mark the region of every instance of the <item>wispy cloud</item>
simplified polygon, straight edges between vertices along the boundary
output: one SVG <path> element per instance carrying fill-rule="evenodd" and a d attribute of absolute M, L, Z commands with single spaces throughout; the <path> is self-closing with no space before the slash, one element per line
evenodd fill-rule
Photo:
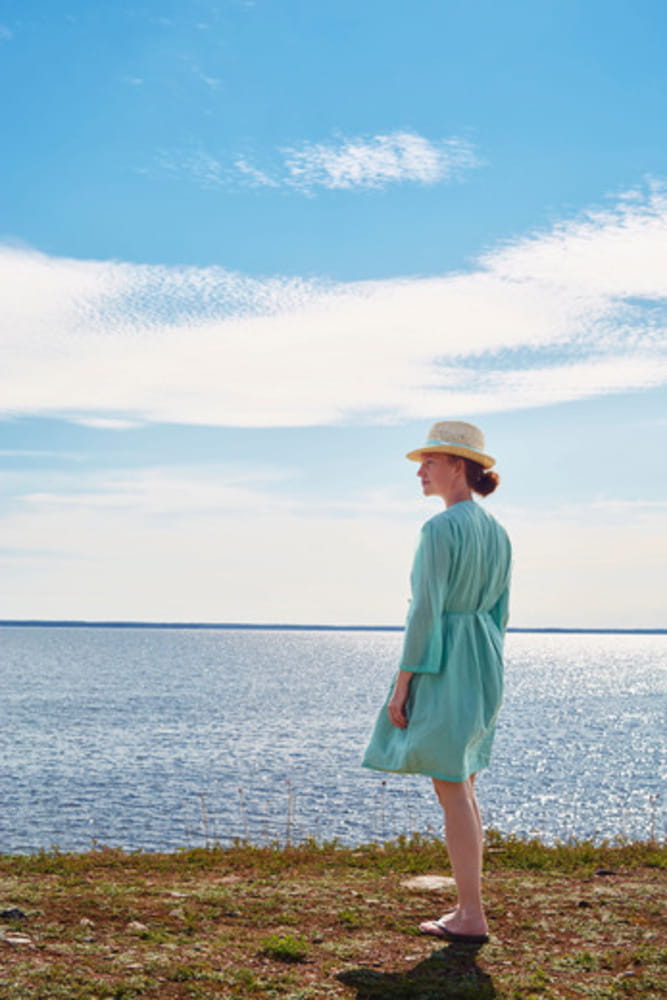
<path fill-rule="evenodd" d="M 124 430 L 136 428 L 141 422 L 126 419 L 101 417 L 79 417 L 72 420 L 79 425 L 101 430 Z"/>
<path fill-rule="evenodd" d="M 344 139 L 337 143 L 304 143 L 299 146 L 284 149 L 287 184 L 308 192 L 318 187 L 330 189 L 383 188 L 393 183 L 414 182 L 426 185 L 432 185 L 450 179 L 454 174 L 477 165 L 478 161 L 470 144 L 458 138 L 432 142 L 420 135 L 409 132 L 396 132 L 367 139 Z"/>
<path fill-rule="evenodd" d="M 14 33 L 6 25 L 0 24 L 0 42 L 5 41 L 11 41 L 14 37 Z"/>
<path fill-rule="evenodd" d="M 205 189 L 211 189 L 231 186 L 237 174 L 244 179 L 247 186 L 256 186 L 252 181 L 248 180 L 248 169 L 253 170 L 243 161 L 238 161 L 230 167 L 225 165 L 222 160 L 198 148 L 186 152 L 163 149 L 158 152 L 156 161 L 159 168 L 175 176 L 187 176 L 199 186 Z M 149 168 L 142 168 L 146 173 L 150 173 Z M 238 167 L 238 162 L 243 163 L 243 168 Z"/>
<path fill-rule="evenodd" d="M 59 463 L 63 461 L 74 461 L 79 462 L 83 461 L 84 456 L 79 453 L 74 453 L 57 450 L 39 449 L 0 449 L 0 457 L 16 459 L 21 458 L 32 459 L 36 458 L 43 459 L 55 459 Z"/>
<path fill-rule="evenodd" d="M 204 72 L 198 65 L 194 64 L 191 68 L 194 75 L 211 90 L 219 90 L 222 86 L 222 80 Z M 197 25 L 198 28 L 204 28 L 207 26 Z"/>
<path fill-rule="evenodd" d="M 498 504 L 498 514 L 512 536 L 516 571 L 513 577 L 513 624 L 528 626 L 549 623 L 566 626 L 609 627 L 656 627 L 664 622 L 664 587 L 661 583 L 667 552 L 664 507 L 658 507 L 650 500 L 637 499 L 630 504 L 623 501 L 593 501 L 567 505 L 506 509 Z M 627 588 L 627 579 L 641 580 L 640 586 Z M 549 566 L 549 574 L 544 573 L 544 566 Z"/>
<path fill-rule="evenodd" d="M 397 131 L 389 134 L 355 138 L 342 137 L 326 142 L 304 142 L 281 148 L 268 163 L 254 163 L 249 156 L 226 158 L 201 148 L 186 150 L 162 150 L 158 156 L 158 165 L 174 174 L 189 177 L 205 188 L 241 186 L 284 188 L 310 195 L 319 189 L 352 191 L 356 190 L 383 189 L 393 184 L 410 183 L 433 185 L 452 180 L 480 163 L 472 145 L 466 140 L 456 137 L 438 140 L 430 140 L 414 132 Z"/>
<path fill-rule="evenodd" d="M 401 624 L 405 612 L 409 563 L 415 540 L 414 507 L 371 503 L 366 496 L 350 497 L 350 511 L 331 511 L 326 498 L 316 502 L 271 489 L 277 472 L 269 467 L 245 473 L 236 466 L 186 467 L 61 471 L 45 483 L 44 468 L 0 482 L 0 565 L 12 580 L 3 597 L 4 616 L 54 618 L 279 621 Z M 514 540 L 515 568 L 511 623 L 515 625 L 652 626 L 664 620 L 663 580 L 667 546 L 663 505 L 637 499 L 632 505 L 611 500 L 527 508 L 497 503 L 494 509 Z M 355 554 L 355 587 L 342 587 L 339 582 L 349 576 L 351 552 Z M 642 587 L 627 588 L 627 579 L 641 579 Z M 317 578 L 317 588 L 303 584 Z"/>
<path fill-rule="evenodd" d="M 0 252 L 3 299 L 0 308 L 0 411 L 9 414 L 58 414 L 78 421 L 127 422 L 157 421 L 234 426 L 298 426 L 429 417 L 435 412 L 466 414 L 530 407 L 662 385 L 667 381 L 667 271 L 667 192 L 655 184 L 643 192 L 631 192 L 603 211 L 595 210 L 487 253 L 472 271 L 428 278 L 338 284 L 290 278 L 257 279 L 216 268 L 174 268 L 55 259 L 9 246 Z"/>
<path fill-rule="evenodd" d="M 267 487 L 286 477 L 284 470 L 280 473 L 269 467 L 248 472 L 223 466 L 210 465 L 202 468 L 150 467 L 139 470 L 116 470 L 89 473 L 74 480 L 62 473 L 51 490 L 26 491 L 19 499 L 21 508 L 55 511 L 65 508 L 80 511 L 130 509 L 142 517 L 167 514 L 176 517 L 187 517 L 208 512 L 217 516 L 229 516 L 235 513 L 280 511 L 287 513 L 294 509 L 296 501 L 267 494 Z"/>
<path fill-rule="evenodd" d="M 245 478 L 222 468 L 190 469 L 113 470 L 104 475 L 62 477 L 49 491 L 28 491 L 0 511 L 0 573 L 6 572 L 12 581 L 3 610 L 6 617 L 22 616 L 29 607 L 31 616 L 108 618 L 110 614 L 127 619 L 298 621 L 400 621 L 405 605 L 407 569 L 398 559 L 392 569 L 387 567 L 387 540 L 403 542 L 407 561 L 413 544 L 414 528 L 406 516 L 402 524 L 380 517 L 332 517 L 267 489 L 270 479 Z M 349 551 L 357 552 L 356 579 L 366 596 L 361 606 L 354 589 L 339 587 Z M 322 577 L 318 588 L 304 587 L 304 581 Z M 127 573 L 128 559 L 134 570 Z"/>
<path fill-rule="evenodd" d="M 233 162 L 237 177 L 249 186 L 256 187 L 279 187 L 281 182 L 273 178 L 263 171 L 254 166 L 242 157 Z"/>

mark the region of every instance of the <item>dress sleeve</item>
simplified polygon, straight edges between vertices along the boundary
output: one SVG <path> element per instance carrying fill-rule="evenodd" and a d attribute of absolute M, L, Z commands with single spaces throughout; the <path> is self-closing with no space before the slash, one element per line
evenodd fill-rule
<path fill-rule="evenodd" d="M 505 562 L 504 577 L 504 582 L 498 598 L 496 602 L 489 611 L 491 617 L 503 637 L 505 635 L 509 618 L 510 585 L 511 581 L 513 560 L 511 541 L 503 531 L 504 547 L 503 558 Z"/>
<path fill-rule="evenodd" d="M 494 606 L 490 610 L 490 614 L 502 635 L 505 634 L 509 617 L 509 581 Z"/>
<path fill-rule="evenodd" d="M 443 646 L 443 615 L 449 566 L 449 554 L 446 538 L 438 531 L 438 537 L 428 521 L 423 527 L 414 560 L 411 576 L 411 586 L 412 596 L 406 622 L 402 653 L 399 668 L 414 673 L 438 673 L 441 669 Z"/>

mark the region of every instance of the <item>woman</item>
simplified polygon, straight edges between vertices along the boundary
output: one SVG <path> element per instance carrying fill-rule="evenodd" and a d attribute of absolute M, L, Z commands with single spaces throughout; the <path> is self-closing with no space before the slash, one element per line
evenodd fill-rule
<path fill-rule="evenodd" d="M 421 932 L 450 940 L 481 944 L 489 938 L 481 896 L 483 833 L 474 787 L 476 773 L 489 763 L 496 721 L 503 693 L 503 641 L 508 618 L 511 546 L 504 528 L 472 498 L 473 491 L 485 497 L 497 487 L 500 476 L 488 470 L 496 461 L 485 452 L 484 436 L 476 426 L 460 421 L 447 421 L 434 424 L 425 445 L 406 456 L 420 463 L 418 471 L 424 495 L 442 497 L 447 508 L 423 525 L 411 577 L 412 595 L 397 678 L 379 715 L 362 764 L 377 770 L 430 775 L 444 813 L 446 841 L 458 893 L 458 906 L 442 917 L 420 924 Z"/>

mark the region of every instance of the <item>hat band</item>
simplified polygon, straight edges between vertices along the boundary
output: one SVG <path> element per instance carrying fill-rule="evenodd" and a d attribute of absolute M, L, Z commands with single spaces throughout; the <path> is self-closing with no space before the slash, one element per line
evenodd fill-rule
<path fill-rule="evenodd" d="M 484 452 L 474 447 L 461 442 L 447 441 L 440 439 L 429 439 L 426 443 L 420 450 L 423 451 L 427 450 L 431 446 L 451 446 L 463 448 L 467 450 L 475 452 L 486 457 Z"/>

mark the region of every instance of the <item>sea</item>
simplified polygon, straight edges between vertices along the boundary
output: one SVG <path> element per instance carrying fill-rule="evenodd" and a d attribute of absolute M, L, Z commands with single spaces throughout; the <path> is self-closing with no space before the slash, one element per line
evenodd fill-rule
<path fill-rule="evenodd" d="M 398 630 L 212 628 L 0 626 L 0 852 L 27 854 L 42 850 L 83 851 L 106 846 L 148 851 L 168 851 L 247 840 L 257 844 L 297 843 L 309 839 L 354 845 L 417 833 L 440 836 L 442 818 L 428 777 L 387 774 L 361 769 L 360 760 L 374 720 L 394 675 L 402 639 Z M 478 789 L 485 826 L 521 838 L 537 837 L 546 842 L 664 839 L 667 834 L 666 776 L 667 634 L 509 631 L 505 639 L 506 691 L 490 767 L 479 774 Z"/>

